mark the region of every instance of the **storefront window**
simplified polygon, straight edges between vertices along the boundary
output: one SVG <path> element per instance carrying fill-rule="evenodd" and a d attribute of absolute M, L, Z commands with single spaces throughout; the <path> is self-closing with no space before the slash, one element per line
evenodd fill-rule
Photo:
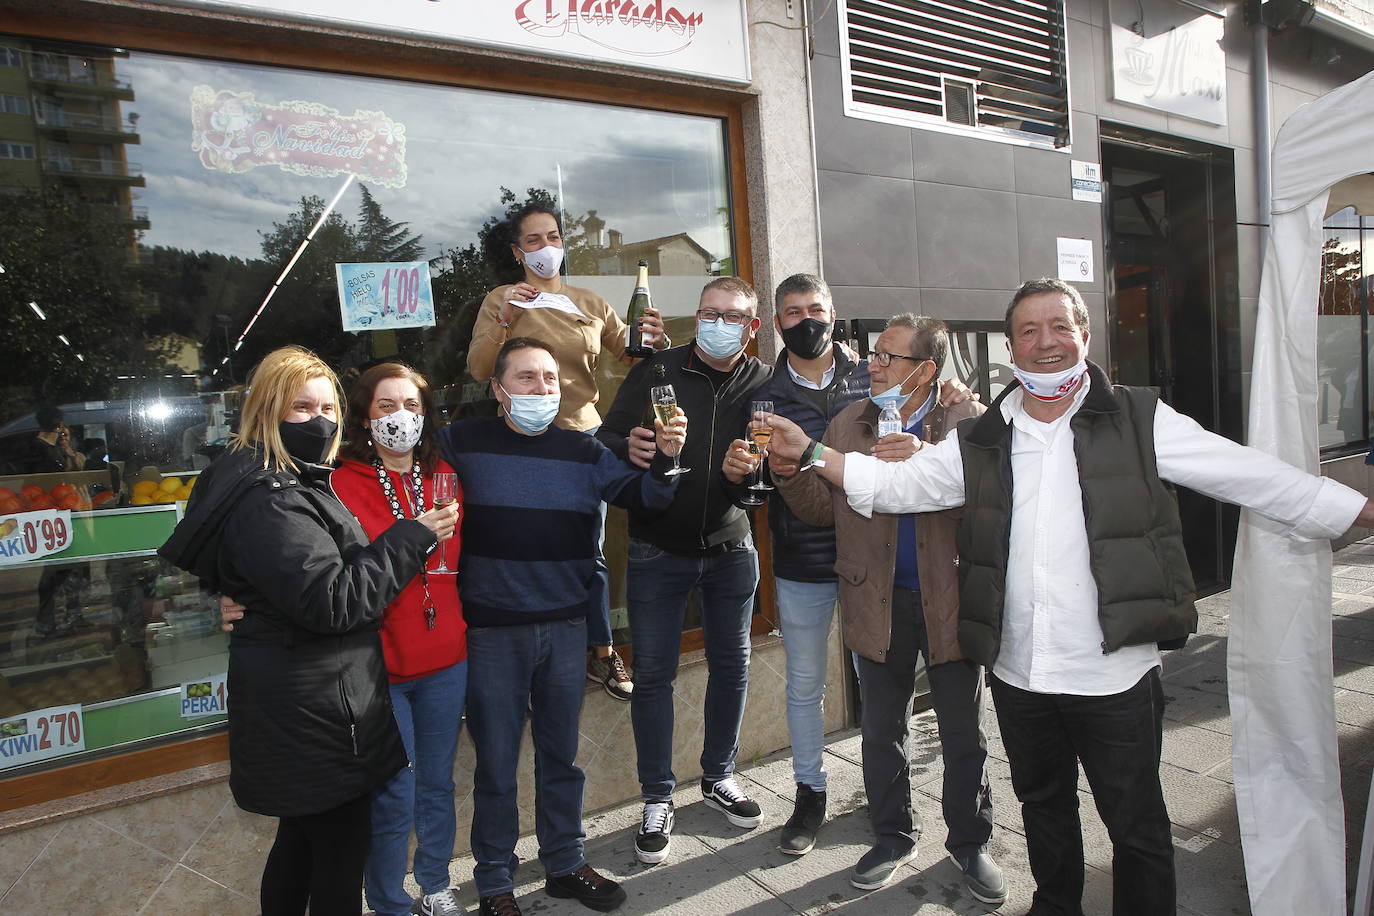
<path fill-rule="evenodd" d="M 1323 247 L 1318 325 L 1319 342 L 1318 357 L 1319 396 L 1318 401 L 1319 442 L 1324 454 L 1333 455 L 1364 448 L 1370 437 L 1371 396 L 1369 378 L 1368 332 L 1371 261 L 1363 255 L 1374 245 L 1374 221 L 1359 216 L 1350 208 L 1332 216 L 1327 222 Z"/>
<path fill-rule="evenodd" d="M 216 598 L 155 556 L 201 471 L 227 445 L 248 370 L 269 350 L 289 343 L 312 347 L 344 376 L 375 359 L 400 358 L 428 375 L 449 418 L 493 409 L 485 388 L 465 374 L 466 349 L 479 302 L 499 277 L 486 253 L 502 248 L 494 228 L 506 213 L 533 198 L 563 213 L 569 283 L 598 291 L 617 309 L 630 300 L 637 261 L 649 260 L 654 300 L 677 340 L 689 339 L 699 289 L 710 275 L 734 272 L 723 120 L 622 107 L 0 36 L 0 298 L 10 325 L 1 337 L 0 466 L 0 776 L 84 752 L 123 747 L 216 724 L 228 642 L 217 626 Z M 434 326 L 343 330 L 336 264 L 397 264 L 385 294 L 414 307 L 427 273 L 433 294 Z M 607 406 L 626 367 L 602 353 L 602 409 Z M 606 554 L 623 567 L 623 529 L 612 528 Z M 398 309 L 389 303 L 366 320 L 394 324 Z"/>

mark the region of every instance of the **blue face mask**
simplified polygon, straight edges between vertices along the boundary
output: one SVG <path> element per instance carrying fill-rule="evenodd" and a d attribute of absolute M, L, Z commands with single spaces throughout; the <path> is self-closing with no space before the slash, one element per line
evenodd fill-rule
<path fill-rule="evenodd" d="M 512 395 L 501 386 L 502 391 L 510 398 L 510 406 L 507 412 L 511 422 L 526 434 L 537 435 L 545 431 L 552 423 L 560 409 L 561 397 L 558 393 L 539 395 Z"/>
<path fill-rule="evenodd" d="M 906 378 L 880 393 L 874 392 L 870 389 L 870 400 L 881 410 L 890 405 L 899 411 L 903 408 L 914 392 L 903 393 L 901 389 L 905 382 L 911 378 L 920 367 L 919 363 L 917 369 L 913 369 Z"/>
<path fill-rule="evenodd" d="M 733 356 L 742 349 L 745 324 L 733 325 L 721 319 L 711 322 L 698 320 L 697 326 L 696 343 L 706 354 L 714 358 L 722 359 Z"/>

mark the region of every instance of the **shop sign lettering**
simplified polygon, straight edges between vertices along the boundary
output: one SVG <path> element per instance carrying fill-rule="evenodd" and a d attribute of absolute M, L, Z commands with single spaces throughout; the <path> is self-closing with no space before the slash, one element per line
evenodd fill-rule
<path fill-rule="evenodd" d="M 254 93 L 215 89 L 201 84 L 191 93 L 192 146 L 206 169 L 238 174 L 260 166 L 275 166 L 299 176 L 326 177 L 350 173 L 381 186 L 397 188 L 406 186 L 406 127 L 379 111 L 356 111 L 350 116 L 319 103 L 295 100 L 272 104 L 256 101 Z"/>
<path fill-rule="evenodd" d="M 690 46 L 705 18 L 703 13 L 683 10 L 659 0 L 636 2 L 632 0 L 522 0 L 514 9 L 516 21 L 526 31 L 543 38 L 557 38 L 567 35 L 575 35 L 614 51 L 632 55 L 650 57 L 676 53 Z"/>
<path fill-rule="evenodd" d="M 221 673 L 181 683 L 180 706 L 180 717 L 187 719 L 201 718 L 216 715 L 227 714 L 227 698 L 226 675 Z"/>
<path fill-rule="evenodd" d="M 0 566 L 18 564 L 46 557 L 66 550 L 71 544 L 72 535 L 71 512 L 67 510 L 41 510 L 21 513 L 0 517 Z"/>
<path fill-rule="evenodd" d="M 351 29 L 503 49 L 525 55 L 549 56 L 578 61 L 593 61 L 740 83 L 750 83 L 746 0 L 449 0 L 168 0 L 150 0 L 150 4 L 243 12 L 278 21 L 344 25 Z"/>
<path fill-rule="evenodd" d="M 1225 56 L 1220 44 L 1225 21 L 1207 13 L 1154 34 L 1142 35 L 1119 25 L 1112 25 L 1112 62 L 1114 95 L 1117 100 L 1213 124 L 1226 124 L 1226 75 Z"/>
<path fill-rule="evenodd" d="M 81 707 L 77 705 L 44 708 L 0 722 L 0 770 L 84 750 L 84 724 Z"/>

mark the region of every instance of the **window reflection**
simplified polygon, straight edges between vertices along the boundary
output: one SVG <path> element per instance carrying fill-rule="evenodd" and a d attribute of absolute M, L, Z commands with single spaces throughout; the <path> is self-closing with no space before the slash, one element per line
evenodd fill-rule
<path fill-rule="evenodd" d="M 721 120 L 604 105 L 178 57 L 0 35 L 0 299 L 13 324 L 0 339 L 0 362 L 7 370 L 0 406 L 0 518 L 64 507 L 73 514 L 71 547 L 52 556 L 0 565 L 0 725 L 13 730 L 32 710 L 78 704 L 85 714 L 84 749 L 119 745 L 218 720 L 183 716 L 187 683 L 198 698 L 226 663 L 213 597 L 154 556 L 200 472 L 228 443 L 249 369 L 269 350 L 290 343 L 308 345 L 336 367 L 345 380 L 374 360 L 400 358 L 429 376 L 447 416 L 492 410 L 486 387 L 466 375 L 466 348 L 479 301 L 514 268 L 497 228 L 506 214 L 535 199 L 562 212 L 569 283 L 594 290 L 618 307 L 630 300 L 637 261 L 649 261 L 654 302 L 677 341 L 690 339 L 699 290 L 707 277 L 735 270 Z M 343 332 L 335 264 L 428 261 L 437 322 L 433 327 Z M 598 368 L 602 405 L 610 403 L 626 368 L 605 359 Z M 611 522 L 606 550 L 617 586 L 622 580 L 624 531 Z M 66 447 L 46 441 L 49 409 L 59 409 Z"/>
<path fill-rule="evenodd" d="M 1369 436 L 1370 395 L 1368 387 L 1368 364 L 1362 344 L 1368 315 L 1368 279 L 1361 247 L 1360 218 L 1349 208 L 1329 218 L 1323 246 L 1318 321 L 1318 421 L 1319 443 L 1323 449 L 1334 449 L 1366 441 Z"/>

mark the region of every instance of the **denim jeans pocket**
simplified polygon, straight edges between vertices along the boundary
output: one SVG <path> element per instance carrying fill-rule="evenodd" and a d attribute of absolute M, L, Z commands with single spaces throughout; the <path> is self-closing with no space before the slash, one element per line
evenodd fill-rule
<path fill-rule="evenodd" d="M 631 538 L 628 545 L 628 558 L 630 562 L 639 562 L 657 560 L 667 552 L 659 547 L 646 541 Z"/>

